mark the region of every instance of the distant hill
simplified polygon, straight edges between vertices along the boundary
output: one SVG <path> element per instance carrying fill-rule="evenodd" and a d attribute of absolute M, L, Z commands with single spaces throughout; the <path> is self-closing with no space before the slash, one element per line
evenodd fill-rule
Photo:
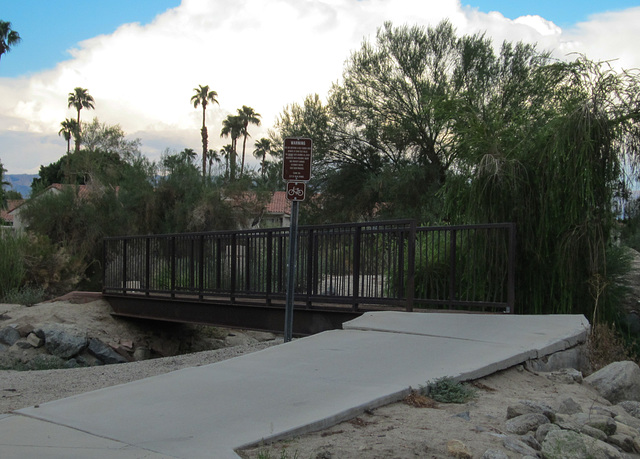
<path fill-rule="evenodd" d="M 24 199 L 30 196 L 32 180 L 39 176 L 36 174 L 8 174 L 4 176 L 4 180 L 10 183 L 11 187 L 5 186 L 5 189 L 12 189 L 21 193 Z"/>

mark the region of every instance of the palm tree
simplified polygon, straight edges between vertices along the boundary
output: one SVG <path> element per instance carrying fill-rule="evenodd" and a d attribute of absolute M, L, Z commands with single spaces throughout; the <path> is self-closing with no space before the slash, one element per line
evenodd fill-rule
<path fill-rule="evenodd" d="M 70 142 L 72 135 L 76 141 L 76 146 L 78 142 L 79 132 L 78 125 L 76 119 L 68 118 L 61 122 L 61 127 L 58 133 L 59 135 L 63 135 L 65 140 L 67 143 L 67 149 L 65 169 L 65 175 L 68 184 L 69 182 L 69 162 L 70 146 Z"/>
<path fill-rule="evenodd" d="M 242 134 L 244 138 L 243 143 L 242 157 L 241 166 L 240 176 L 242 177 L 244 168 L 245 158 L 246 142 L 248 135 L 248 125 L 251 124 L 258 126 L 260 125 L 260 119 L 261 115 L 255 112 L 253 108 L 243 105 L 242 109 L 238 109 L 238 116 L 242 121 Z"/>
<path fill-rule="evenodd" d="M 203 86 L 199 84 L 199 88 L 194 88 L 195 93 L 191 98 L 194 108 L 196 108 L 200 105 L 202 105 L 202 126 L 201 131 L 203 151 L 202 158 L 202 167 L 203 177 L 205 176 L 206 170 L 206 162 L 208 139 L 208 135 L 205 120 L 206 108 L 209 102 L 219 104 L 217 98 L 218 95 L 216 91 L 210 90 L 208 85 Z"/>
<path fill-rule="evenodd" d="M 18 44 L 21 40 L 21 38 L 17 32 L 11 29 L 11 23 L 6 21 L 0 21 L 0 58 L 4 54 L 9 52 L 12 46 Z"/>
<path fill-rule="evenodd" d="M 216 150 L 210 149 L 207 154 L 209 169 L 208 173 L 209 177 L 211 176 L 211 172 L 212 168 L 214 162 L 219 164 L 221 161 L 220 155 Z"/>
<path fill-rule="evenodd" d="M 189 164 L 193 164 L 197 156 L 197 154 L 193 149 L 189 148 L 184 148 L 179 154 L 179 158 L 184 162 Z"/>
<path fill-rule="evenodd" d="M 261 161 L 261 174 L 263 179 L 266 171 L 266 155 L 270 154 L 271 146 L 271 140 L 267 138 L 262 138 L 255 142 L 255 149 L 253 153 L 255 158 Z"/>
<path fill-rule="evenodd" d="M 220 153 L 225 160 L 225 176 L 228 177 L 229 175 L 229 170 L 230 158 L 232 154 L 233 150 L 233 149 L 232 145 L 228 144 L 221 148 Z"/>
<path fill-rule="evenodd" d="M 69 93 L 68 100 L 68 108 L 74 107 L 77 111 L 77 135 L 75 141 L 75 151 L 79 152 L 80 142 L 81 127 L 80 120 L 80 112 L 82 108 L 94 109 L 94 99 L 88 92 L 88 90 L 80 87 L 76 87 L 73 92 Z"/>
<path fill-rule="evenodd" d="M 236 176 L 236 167 L 237 145 L 237 140 L 242 133 L 244 124 L 242 119 L 238 116 L 228 115 L 221 125 L 223 125 L 220 136 L 223 137 L 229 136 L 231 139 L 231 151 L 229 152 L 230 158 L 230 180 L 235 180 Z"/>
<path fill-rule="evenodd" d="M 67 154 L 71 153 L 70 152 L 70 141 L 72 136 L 75 137 L 77 136 L 78 127 L 76 119 L 66 118 L 61 124 L 61 128 L 58 133 L 60 135 L 64 135 L 64 138 L 67 143 Z"/>

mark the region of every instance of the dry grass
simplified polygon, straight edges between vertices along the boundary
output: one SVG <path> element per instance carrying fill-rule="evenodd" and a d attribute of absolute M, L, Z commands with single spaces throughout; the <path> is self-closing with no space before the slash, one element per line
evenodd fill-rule
<path fill-rule="evenodd" d="M 593 326 L 588 342 L 588 355 L 590 364 L 593 371 L 596 371 L 613 362 L 627 360 L 631 360 L 640 363 L 639 355 L 635 354 L 630 345 L 623 338 L 613 325 L 606 323 L 598 323 Z"/>

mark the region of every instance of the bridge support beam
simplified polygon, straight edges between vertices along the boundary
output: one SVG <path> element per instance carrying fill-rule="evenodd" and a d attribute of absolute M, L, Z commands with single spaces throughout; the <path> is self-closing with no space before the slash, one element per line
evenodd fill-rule
<path fill-rule="evenodd" d="M 211 302 L 174 298 L 175 299 L 151 298 L 140 296 L 110 294 L 103 296 L 110 304 L 116 316 L 166 321 L 170 322 L 207 324 L 225 327 L 268 331 L 280 334 L 284 333 L 285 309 L 284 305 L 267 305 L 235 303 L 221 301 Z M 363 313 L 346 309 L 342 310 L 317 308 L 309 309 L 304 308 L 295 309 L 293 324 L 293 335 L 298 336 L 309 335 L 332 329 L 340 329 L 343 323 L 359 316 Z"/>

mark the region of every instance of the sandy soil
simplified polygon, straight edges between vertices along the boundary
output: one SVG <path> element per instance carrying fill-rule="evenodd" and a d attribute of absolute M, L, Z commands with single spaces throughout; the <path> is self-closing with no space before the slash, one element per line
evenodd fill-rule
<path fill-rule="evenodd" d="M 473 458 L 480 458 L 488 448 L 501 450 L 511 458 L 521 458 L 522 455 L 506 450 L 502 443 L 507 434 L 505 428 L 507 406 L 514 405 L 520 400 L 534 400 L 544 402 L 553 407 L 557 407 L 561 398 L 570 397 L 585 408 L 595 404 L 610 405 L 586 384 L 568 383 L 569 379 L 558 373 L 533 373 L 518 366 L 472 382 L 477 391 L 475 399 L 465 404 L 441 404 L 422 397 L 414 397 L 367 412 L 351 420 L 322 431 L 267 445 L 260 445 L 241 452 L 244 458 L 264 458 L 331 459 L 344 458 L 377 459 L 437 458 L 468 457 L 461 454 L 455 455 L 452 442 L 456 440 L 464 444 Z"/>

